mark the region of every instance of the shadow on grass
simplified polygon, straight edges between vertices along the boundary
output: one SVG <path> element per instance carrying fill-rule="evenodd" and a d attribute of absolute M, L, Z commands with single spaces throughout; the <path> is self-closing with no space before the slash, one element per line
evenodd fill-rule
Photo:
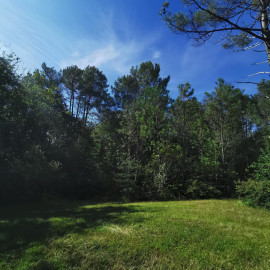
<path fill-rule="evenodd" d="M 108 224 L 128 224 L 127 220 L 123 218 L 123 214 L 137 212 L 138 210 L 131 206 L 125 206 L 120 204 L 91 205 L 81 203 L 67 202 L 55 202 L 53 203 L 44 203 L 13 207 L 0 208 L 0 254 L 12 251 L 13 250 L 25 247 L 32 242 L 42 242 L 53 238 L 62 236 L 68 233 L 83 233 L 85 229 L 94 228 Z M 143 222 L 141 219 L 136 222 Z"/>

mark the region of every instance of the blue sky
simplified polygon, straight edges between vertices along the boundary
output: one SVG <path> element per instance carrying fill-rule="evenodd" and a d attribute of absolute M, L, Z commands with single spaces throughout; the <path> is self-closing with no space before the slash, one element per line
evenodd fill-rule
<path fill-rule="evenodd" d="M 247 75 L 260 71 L 267 70 L 267 66 L 258 66 L 250 65 L 254 62 L 263 62 L 266 57 L 264 53 L 245 52 L 239 53 L 234 53 L 224 50 L 220 44 L 208 43 L 199 47 L 194 47 L 191 41 L 184 36 L 172 33 L 161 20 L 159 13 L 163 0 L 0 0 L 0 40 L 6 48 L 15 52 L 21 59 L 26 69 L 32 71 L 40 66 L 42 62 L 46 62 L 48 66 L 54 66 L 57 70 L 70 65 L 77 65 L 82 68 L 88 65 L 94 65 L 104 72 L 110 85 L 119 77 L 129 73 L 130 67 L 138 65 L 144 61 L 150 61 L 161 64 L 161 77 L 171 76 L 169 87 L 172 97 L 177 97 L 177 86 L 181 83 L 190 82 L 195 89 L 195 95 L 201 100 L 205 91 L 212 91 L 218 78 L 222 77 L 228 82 L 245 90 L 249 94 L 255 93 L 256 87 L 250 84 L 236 84 L 237 81 L 260 81 L 264 76 L 257 76 L 249 79 Z M 172 0 L 172 10 L 182 8 L 178 1 Z"/>

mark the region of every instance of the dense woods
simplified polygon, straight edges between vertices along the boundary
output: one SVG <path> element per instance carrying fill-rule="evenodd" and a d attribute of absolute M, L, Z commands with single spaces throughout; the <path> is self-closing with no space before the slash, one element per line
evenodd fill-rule
<path fill-rule="evenodd" d="M 41 68 L 25 75 L 18 75 L 18 59 L 13 55 L 3 55 L 0 60 L 0 203 L 21 202 L 53 198 L 121 200 L 161 200 L 234 197 L 239 193 L 248 204 L 270 207 L 270 125 L 270 81 L 262 81 L 258 86 L 258 93 L 253 96 L 246 95 L 243 90 L 236 88 L 222 79 L 218 79 L 215 89 L 209 89 L 201 102 L 196 98 L 192 86 L 188 83 L 180 85 L 177 99 L 172 99 L 169 94 L 168 84 L 170 77 L 160 78 L 160 65 L 145 61 L 138 67 L 131 67 L 130 73 L 117 79 L 110 89 L 106 77 L 98 68 L 91 66 L 81 69 L 76 66 L 70 66 L 59 72 L 43 63 Z"/>

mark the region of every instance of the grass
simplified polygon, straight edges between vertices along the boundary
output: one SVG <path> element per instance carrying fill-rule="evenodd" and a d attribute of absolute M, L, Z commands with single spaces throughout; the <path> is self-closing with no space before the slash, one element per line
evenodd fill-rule
<path fill-rule="evenodd" d="M 203 201 L 157 202 L 118 204 L 113 203 L 99 204 L 90 204 L 74 202 L 56 202 L 0 208 L 0 269 L 6 270 L 13 269 L 27 270 L 84 269 L 190 269 L 270 269 L 270 211 L 250 208 L 234 200 L 205 200 Z"/>

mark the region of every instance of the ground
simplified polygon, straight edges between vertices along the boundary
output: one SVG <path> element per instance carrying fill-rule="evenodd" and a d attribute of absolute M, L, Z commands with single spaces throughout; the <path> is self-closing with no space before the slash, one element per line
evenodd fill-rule
<path fill-rule="evenodd" d="M 16 206 L 0 207 L 0 269 L 40 270 L 67 269 L 181 269 L 270 269 L 270 211 L 250 208 L 235 200 L 202 200 L 196 201 L 154 202 L 120 204 L 116 203 L 97 204 L 81 202 L 51 202 Z"/>

